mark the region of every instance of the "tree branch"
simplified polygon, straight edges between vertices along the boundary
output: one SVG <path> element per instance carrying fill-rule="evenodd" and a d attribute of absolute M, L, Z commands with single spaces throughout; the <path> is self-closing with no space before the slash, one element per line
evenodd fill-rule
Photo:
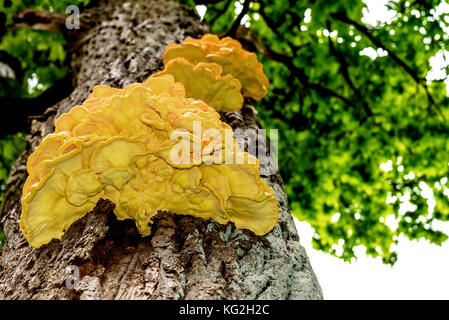
<path fill-rule="evenodd" d="M 343 77 L 349 86 L 353 91 L 356 95 L 358 100 L 362 102 L 364 110 L 368 116 L 372 116 L 373 112 L 363 97 L 359 89 L 356 87 L 349 74 L 349 65 L 342 53 L 336 49 L 331 37 L 328 37 L 329 47 L 330 53 L 336 57 L 340 64 L 340 71 Z M 331 31 L 331 24 L 329 20 L 326 21 L 326 26 L 329 31 Z"/>
<path fill-rule="evenodd" d="M 267 24 L 276 35 L 280 38 L 283 37 L 277 29 L 281 24 L 280 21 L 276 22 L 267 15 L 265 11 L 265 4 L 263 0 L 260 0 L 258 1 L 260 5 L 259 8 L 259 12 L 262 17 Z"/>
<path fill-rule="evenodd" d="M 300 47 L 295 45 L 290 41 L 285 39 L 284 38 L 282 34 L 279 32 L 277 28 L 281 26 L 284 21 L 274 21 L 265 11 L 265 4 L 264 0 L 258 0 L 259 4 L 260 4 L 258 12 L 262 17 L 263 19 L 270 28 L 276 35 L 277 37 L 285 40 L 285 41 L 288 45 L 292 51 L 293 54 L 297 52 L 298 51 Z M 295 18 L 298 19 L 297 24 L 299 25 L 300 21 L 299 16 Z"/>
<path fill-rule="evenodd" d="M 11 28 L 16 28 L 24 26 L 29 27 L 33 29 L 40 30 L 51 31 L 60 33 L 64 34 L 68 31 L 65 25 L 67 16 L 65 15 L 43 10 L 29 9 L 28 8 L 21 11 L 15 12 L 13 19 L 14 23 Z"/>
<path fill-rule="evenodd" d="M 211 21 L 215 21 L 217 19 L 227 11 L 230 5 L 232 0 L 227 0 L 225 4 L 224 5 L 223 9 L 217 10 L 216 14 L 214 16 L 211 20 Z M 205 4 L 211 4 L 206 2 L 208 1 L 205 1 Z M 223 0 L 220 0 L 216 2 L 219 2 Z"/>
<path fill-rule="evenodd" d="M 410 67 L 400 58 L 392 51 L 388 48 L 379 40 L 373 35 L 367 27 L 362 25 L 346 16 L 346 13 L 334 13 L 330 15 L 335 19 L 344 23 L 352 25 L 359 31 L 363 34 L 378 48 L 385 50 L 390 58 L 410 75 L 416 83 L 422 87 L 425 91 L 429 102 L 429 107 L 434 107 L 444 120 L 445 118 L 440 108 L 436 103 L 427 86 L 425 78 L 421 78 L 415 70 Z"/>
<path fill-rule="evenodd" d="M 309 78 L 306 74 L 303 68 L 300 68 L 295 65 L 292 57 L 275 51 L 261 41 L 253 31 L 243 26 L 240 26 L 237 31 L 235 36 L 237 40 L 252 44 L 257 52 L 270 59 L 276 61 L 285 65 L 288 69 L 292 71 L 295 76 L 303 86 L 320 92 L 329 96 L 334 97 L 342 101 L 356 110 L 358 113 L 363 114 L 363 111 L 354 103 L 351 100 L 335 91 L 320 84 L 311 82 Z"/>
<path fill-rule="evenodd" d="M 246 14 L 247 14 L 249 10 L 249 6 L 251 2 L 251 0 L 245 0 L 242 10 L 237 17 L 233 23 L 230 28 L 225 34 L 225 36 L 227 36 L 234 37 L 241 23 L 241 21 Z"/>

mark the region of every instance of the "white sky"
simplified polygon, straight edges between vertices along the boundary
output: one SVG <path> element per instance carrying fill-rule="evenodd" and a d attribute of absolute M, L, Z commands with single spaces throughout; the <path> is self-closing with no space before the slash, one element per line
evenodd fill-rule
<path fill-rule="evenodd" d="M 418 242 L 400 238 L 397 250 L 399 255 L 397 263 L 392 267 L 382 264 L 381 260 L 367 257 L 363 255 L 355 262 L 347 263 L 340 259 L 312 248 L 312 241 L 313 231 L 309 224 L 294 219 L 300 236 L 300 243 L 305 247 L 313 268 L 321 285 L 325 299 L 449 299 L 449 242 L 444 243 L 442 247 L 430 244 L 423 240 Z"/>

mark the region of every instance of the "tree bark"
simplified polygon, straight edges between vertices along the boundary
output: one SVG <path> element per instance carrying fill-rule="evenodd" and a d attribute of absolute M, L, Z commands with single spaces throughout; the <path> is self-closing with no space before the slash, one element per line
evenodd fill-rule
<path fill-rule="evenodd" d="M 77 31 L 76 38 L 72 44 L 73 52 L 72 62 L 74 90 L 69 96 L 50 108 L 41 117 L 33 119 L 27 149 L 14 166 L 7 186 L 0 224 L 6 235 L 6 244 L 0 250 L 0 299 L 322 299 L 322 292 L 305 252 L 300 244 L 279 173 L 273 176 L 263 177 L 274 191 L 280 207 L 280 221 L 268 235 L 259 237 L 248 231 L 236 229 L 233 224 L 223 225 L 188 216 L 176 216 L 166 212 L 159 213 L 149 237 L 140 237 L 132 221 L 118 221 L 112 212 L 115 205 L 101 199 L 94 210 L 71 226 L 61 240 L 55 240 L 39 249 L 30 247 L 21 233 L 18 223 L 21 211 L 20 198 L 21 189 L 26 177 L 26 159 L 45 136 L 54 130 L 54 121 L 58 116 L 84 100 L 95 85 L 104 84 L 121 88 L 137 81 L 141 82 L 154 72 L 162 69 L 161 54 L 169 43 L 180 42 L 188 36 L 198 37 L 208 29 L 193 11 L 174 2 L 139 0 L 125 2 L 100 0 L 95 6 L 86 9 L 80 19 L 85 27 Z M 255 109 L 247 103 L 242 110 L 221 115 L 234 129 L 259 128 Z M 73 281 L 74 288 L 70 289 L 70 278 L 67 267 L 79 268 L 79 282 Z"/>

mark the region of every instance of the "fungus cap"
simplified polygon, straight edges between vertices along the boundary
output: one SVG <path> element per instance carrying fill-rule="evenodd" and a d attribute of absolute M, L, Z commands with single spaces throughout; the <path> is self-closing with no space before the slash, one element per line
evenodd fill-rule
<path fill-rule="evenodd" d="M 222 76 L 223 69 L 219 64 L 213 63 L 207 63 L 201 62 L 194 65 L 184 58 L 175 58 L 168 62 L 164 70 L 154 75 L 155 76 L 170 74 L 174 76 L 175 80 L 184 84 L 186 92 L 186 96 L 197 99 L 201 99 L 216 110 L 225 112 L 239 110 L 243 105 L 244 100 L 241 91 L 241 82 L 229 74 Z"/>
<path fill-rule="evenodd" d="M 163 55 L 163 61 L 166 66 L 170 60 L 182 57 L 189 61 L 194 65 L 203 62 L 216 63 L 222 66 L 225 75 L 230 74 L 241 82 L 244 95 L 254 99 L 259 100 L 264 97 L 268 89 L 269 83 L 268 79 L 263 71 L 263 66 L 258 60 L 256 54 L 244 50 L 238 41 L 228 37 L 220 39 L 215 35 L 206 34 L 200 39 L 186 38 L 182 44 L 169 44 L 166 49 Z"/>

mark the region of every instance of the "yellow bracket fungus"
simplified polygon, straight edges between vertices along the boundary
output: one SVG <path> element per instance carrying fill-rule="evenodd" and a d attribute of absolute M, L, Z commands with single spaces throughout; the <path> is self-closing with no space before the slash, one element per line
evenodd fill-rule
<path fill-rule="evenodd" d="M 175 81 L 171 74 L 156 77 L 151 77 L 143 84 L 135 83 L 123 89 L 115 89 L 104 86 L 97 86 L 85 102 L 57 119 L 55 132 L 47 136 L 28 159 L 27 168 L 29 175 L 23 188 L 20 227 L 25 237 L 33 247 L 38 248 L 55 238 L 60 239 L 69 226 L 93 209 L 100 198 L 107 199 L 116 204 L 115 213 L 119 220 L 134 219 L 141 235 L 149 235 L 152 218 L 160 211 L 169 211 L 176 214 L 189 215 L 206 219 L 211 218 L 222 224 L 232 221 L 238 228 L 249 229 L 259 236 L 269 232 L 278 221 L 278 206 L 272 191 L 260 177 L 258 159 L 240 150 L 234 138 L 221 145 L 220 140 L 225 141 L 230 126 L 221 121 L 218 113 L 202 101 L 186 97 L 183 85 Z M 177 137 L 188 138 L 188 162 L 173 161 L 174 150 L 183 140 L 173 139 L 173 133 L 180 133 Z M 205 141 L 194 125 L 198 124 L 201 133 L 213 129 L 219 134 Z M 225 146 L 231 146 L 233 164 L 226 163 Z M 210 164 L 203 159 L 210 159 L 212 150 L 216 156 Z M 200 139 L 200 148 L 190 147 Z M 246 160 L 242 163 L 235 161 L 239 156 Z"/>
<path fill-rule="evenodd" d="M 244 95 L 254 99 L 259 100 L 264 97 L 268 89 L 269 83 L 268 79 L 263 71 L 263 66 L 258 60 L 256 54 L 244 50 L 239 42 L 229 37 L 219 39 L 216 35 L 206 34 L 200 39 L 188 38 L 184 40 L 182 45 L 178 44 L 169 44 L 164 53 L 163 60 L 166 67 L 170 61 L 177 58 L 184 58 L 194 65 L 202 62 L 211 63 L 215 63 L 223 67 L 223 75 L 230 75 L 239 80 L 242 86 Z"/>
<path fill-rule="evenodd" d="M 155 76 L 170 74 L 174 76 L 175 80 L 184 84 L 186 92 L 186 96 L 202 100 L 217 111 L 221 111 L 225 112 L 239 110 L 243 105 L 244 100 L 241 91 L 241 82 L 229 74 L 222 77 L 223 69 L 220 65 L 213 63 L 209 63 L 201 62 L 195 65 L 192 64 L 187 60 L 181 57 L 170 60 L 166 65 L 164 70 L 154 75 Z"/>

